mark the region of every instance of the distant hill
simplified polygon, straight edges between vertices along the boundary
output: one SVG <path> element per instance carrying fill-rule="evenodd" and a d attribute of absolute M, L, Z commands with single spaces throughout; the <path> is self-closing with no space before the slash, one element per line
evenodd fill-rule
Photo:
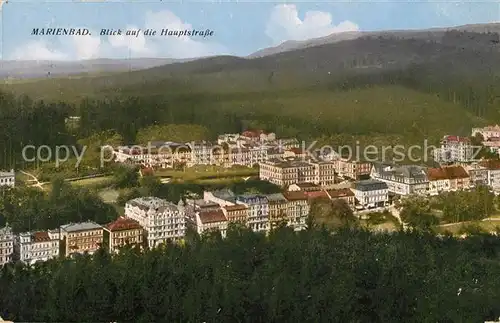
<path fill-rule="evenodd" d="M 178 62 L 188 61 L 182 60 L 155 58 L 140 58 L 138 59 L 100 59 L 77 61 L 24 61 L 0 60 L 0 79 L 7 80 L 11 80 L 37 78 L 45 78 L 57 76 L 64 76 L 82 74 L 101 74 L 123 72 L 145 69 L 157 66 Z"/>
<path fill-rule="evenodd" d="M 500 33 L 500 23 L 492 23 L 488 24 L 475 24 L 444 28 L 435 28 L 423 30 L 401 30 L 368 32 L 347 32 L 337 33 L 323 37 L 301 41 L 287 41 L 275 47 L 267 48 L 258 51 L 249 55 L 248 58 L 253 58 L 271 55 L 283 52 L 334 43 L 347 40 L 351 40 L 363 37 L 393 37 L 409 39 L 412 38 L 417 39 L 439 41 L 447 31 L 454 30 L 465 31 L 477 33 L 486 33 L 490 32 L 495 33 Z"/>
<path fill-rule="evenodd" d="M 85 98 L 107 100 L 96 104 L 92 114 L 99 113 L 99 124 L 114 127 L 110 117 L 121 114 L 121 104 L 128 97 L 141 98 L 133 108 L 122 107 L 125 114 L 137 113 L 133 127 L 149 126 L 151 122 L 200 124 L 222 131 L 229 122 L 234 130 L 239 126 L 238 119 L 282 134 L 313 137 L 345 135 L 364 136 L 370 140 L 380 135 L 383 141 L 394 143 L 405 140 L 415 142 L 427 138 L 435 139 L 447 133 L 463 135 L 469 134 L 471 126 L 500 121 L 500 74 L 499 35 L 486 27 L 471 26 L 487 33 L 451 29 L 443 32 L 411 31 L 413 37 L 408 37 L 402 32 L 377 33 L 253 58 L 226 56 L 211 57 L 184 62 L 171 62 L 165 65 L 113 74 L 82 77 L 52 77 L 44 80 L 13 83 L 2 87 L 17 94 L 27 94 L 35 99 L 76 103 Z M 121 126 L 130 126 L 131 120 L 121 120 Z M 138 116 L 151 118 L 139 124 Z M 141 106 L 150 110 L 136 111 Z"/>

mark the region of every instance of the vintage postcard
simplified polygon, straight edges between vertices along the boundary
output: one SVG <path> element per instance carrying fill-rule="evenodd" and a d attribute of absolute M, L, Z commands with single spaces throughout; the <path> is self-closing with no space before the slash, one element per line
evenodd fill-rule
<path fill-rule="evenodd" d="M 78 1 L 0 0 L 0 322 L 476 322 L 497 321 L 500 316 L 500 5 L 499 1 L 249 1 Z"/>

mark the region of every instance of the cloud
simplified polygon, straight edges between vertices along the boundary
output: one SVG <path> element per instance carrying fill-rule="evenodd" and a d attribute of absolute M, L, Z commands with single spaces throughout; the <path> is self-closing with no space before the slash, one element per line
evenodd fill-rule
<path fill-rule="evenodd" d="M 83 36 L 70 36 L 74 46 L 75 53 L 74 57 L 77 59 L 90 59 L 99 57 L 101 48 L 101 38 L 96 36 L 85 35 Z"/>
<path fill-rule="evenodd" d="M 79 36 L 74 35 L 70 36 L 63 36 L 66 38 L 59 38 L 60 42 L 53 42 L 51 43 L 44 40 L 39 40 L 31 41 L 15 49 L 10 58 L 14 60 L 82 60 L 95 58 L 99 57 L 101 41 L 100 37 L 88 35 Z"/>
<path fill-rule="evenodd" d="M 303 40 L 321 37 L 336 33 L 359 30 L 359 26 L 350 21 L 344 21 L 335 26 L 332 22 L 332 18 L 331 13 L 319 11 L 310 11 L 306 12 L 303 21 L 299 17 L 297 7 L 292 4 L 282 4 L 274 7 L 266 28 L 266 35 L 270 37 L 276 44 L 289 40 Z"/>
<path fill-rule="evenodd" d="M 140 56 L 142 57 L 147 56 L 154 55 L 154 50 L 147 47 L 146 43 L 146 39 L 143 33 L 139 33 L 139 28 L 132 25 L 128 25 L 124 30 L 133 31 L 137 31 L 137 36 L 125 35 L 108 36 L 108 40 L 111 47 L 116 48 L 124 48 L 128 51 L 130 56 Z"/>
<path fill-rule="evenodd" d="M 45 42 L 41 40 L 39 41 L 32 41 L 16 49 L 11 56 L 12 60 L 64 60 L 68 59 L 67 55 L 63 52 L 51 49 L 49 45 Z"/>
<path fill-rule="evenodd" d="M 162 29 L 177 30 L 183 30 L 202 29 L 183 21 L 172 12 L 167 10 L 158 12 L 147 12 L 142 26 L 130 25 L 122 27 L 122 35 L 110 36 L 98 36 L 101 30 L 93 30 L 88 27 L 92 35 L 78 36 L 65 36 L 53 37 L 41 36 L 48 38 L 29 42 L 15 49 L 8 59 L 21 60 L 82 60 L 96 58 L 166 57 L 171 58 L 190 58 L 215 55 L 223 53 L 227 50 L 218 43 L 213 42 L 212 37 L 186 36 L 159 36 Z M 157 30 L 157 36 L 144 36 L 144 29 L 152 29 Z M 141 30 L 137 35 L 124 35 L 125 30 L 134 31 Z M 52 21 L 46 28 L 54 26 L 56 22 Z M 54 41 L 47 43 L 46 39 Z"/>

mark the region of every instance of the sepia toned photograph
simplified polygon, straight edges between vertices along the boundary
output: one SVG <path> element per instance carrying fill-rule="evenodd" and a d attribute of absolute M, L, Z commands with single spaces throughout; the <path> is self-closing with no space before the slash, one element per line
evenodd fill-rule
<path fill-rule="evenodd" d="M 500 3 L 496 1 L 331 1 L 273 2 L 264 0 L 186 1 L 70 1 L 0 0 L 0 322 L 220 322 L 457 323 L 500 322 Z"/>

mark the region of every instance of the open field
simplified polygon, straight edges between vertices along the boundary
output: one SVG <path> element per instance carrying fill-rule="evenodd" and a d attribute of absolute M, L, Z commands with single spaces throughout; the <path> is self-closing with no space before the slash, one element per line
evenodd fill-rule
<path fill-rule="evenodd" d="M 69 182 L 73 185 L 78 186 L 88 187 L 90 186 L 107 185 L 111 184 L 112 180 L 112 176 L 102 176 L 104 177 L 99 177 L 83 179 Z"/>
<path fill-rule="evenodd" d="M 487 232 L 494 232 L 498 226 L 500 228 L 500 218 L 496 218 L 492 219 L 487 219 L 483 221 L 471 221 L 451 224 L 445 225 L 441 225 L 436 227 L 437 232 L 443 233 L 448 232 L 453 234 L 457 234 L 465 227 L 472 225 L 477 225 L 481 228 Z"/>
<path fill-rule="evenodd" d="M 160 177 L 171 177 L 173 180 L 190 181 L 215 180 L 220 179 L 228 180 L 232 178 L 240 178 L 240 179 L 252 176 L 258 175 L 258 169 L 243 167 L 224 168 L 213 166 L 194 166 L 196 167 L 187 168 L 183 171 L 177 170 L 159 170 L 155 171 L 154 175 Z"/>
<path fill-rule="evenodd" d="M 109 188 L 108 188 L 99 192 L 99 196 L 102 198 L 105 203 L 115 203 L 119 195 L 119 193 L 117 190 Z"/>

